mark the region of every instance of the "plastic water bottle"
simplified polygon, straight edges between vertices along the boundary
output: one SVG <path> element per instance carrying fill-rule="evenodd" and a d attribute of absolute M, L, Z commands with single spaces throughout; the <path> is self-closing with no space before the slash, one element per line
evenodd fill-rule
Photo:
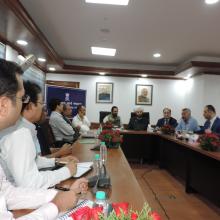
<path fill-rule="evenodd" d="M 98 176 L 100 173 L 100 155 L 99 154 L 95 154 L 95 156 L 93 162 L 93 167 L 95 175 Z"/>
<path fill-rule="evenodd" d="M 100 145 L 100 159 L 103 165 L 106 165 L 107 159 L 107 148 L 105 144 L 105 142 L 101 142 Z"/>
<path fill-rule="evenodd" d="M 101 207 L 103 207 L 103 211 L 104 217 L 107 217 L 108 213 L 108 204 L 106 198 L 106 193 L 103 191 L 97 191 L 96 194 L 96 198 L 95 202 L 96 206 Z"/>

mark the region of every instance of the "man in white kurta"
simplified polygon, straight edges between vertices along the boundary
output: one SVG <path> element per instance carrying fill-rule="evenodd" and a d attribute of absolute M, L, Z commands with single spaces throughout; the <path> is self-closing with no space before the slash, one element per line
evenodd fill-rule
<path fill-rule="evenodd" d="M 77 108 L 77 114 L 73 119 L 72 123 L 73 127 L 78 129 L 81 134 L 88 132 L 90 129 L 91 124 L 86 116 L 86 108 L 84 106 L 80 105 Z"/>

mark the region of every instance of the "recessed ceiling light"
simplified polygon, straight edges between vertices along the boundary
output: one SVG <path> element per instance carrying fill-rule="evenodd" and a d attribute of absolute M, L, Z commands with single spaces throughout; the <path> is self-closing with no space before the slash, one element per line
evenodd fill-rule
<path fill-rule="evenodd" d="M 205 0 L 205 3 L 208 4 L 214 4 L 220 1 L 218 0 Z"/>
<path fill-rule="evenodd" d="M 146 78 L 147 76 L 147 74 L 142 74 L 141 77 Z"/>
<path fill-rule="evenodd" d="M 90 3 L 103 4 L 120 5 L 128 5 L 129 1 L 130 0 L 85 0 L 86 3 Z"/>
<path fill-rule="evenodd" d="M 99 75 L 105 75 L 107 73 L 103 72 L 100 72 Z"/>
<path fill-rule="evenodd" d="M 24 46 L 28 45 L 28 42 L 24 40 L 17 40 L 17 42 L 16 40 L 17 44 Z"/>
<path fill-rule="evenodd" d="M 25 57 L 21 55 L 18 55 L 17 58 L 22 61 L 26 60 L 25 59 Z"/>
<path fill-rule="evenodd" d="M 55 67 L 49 67 L 50 72 L 51 71 L 55 71 L 56 70 Z"/>
<path fill-rule="evenodd" d="M 96 47 L 91 47 L 92 54 L 97 55 L 111 56 L 115 56 L 116 52 L 116 49 L 112 48 L 108 48 Z"/>
<path fill-rule="evenodd" d="M 186 79 L 186 80 L 190 78 L 190 77 L 193 75 L 189 74 L 185 77 L 183 78 Z"/>
<path fill-rule="evenodd" d="M 156 53 L 152 55 L 156 58 L 162 57 L 161 56 L 161 54 L 160 53 Z"/>
<path fill-rule="evenodd" d="M 38 60 L 40 62 L 46 62 L 46 59 L 44 58 L 39 57 Z"/>

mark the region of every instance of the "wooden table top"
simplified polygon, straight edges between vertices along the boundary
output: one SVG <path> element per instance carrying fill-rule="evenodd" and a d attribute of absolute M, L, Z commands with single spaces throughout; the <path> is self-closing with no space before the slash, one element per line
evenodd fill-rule
<path fill-rule="evenodd" d="M 108 149 L 107 164 L 107 171 L 111 179 L 112 189 L 110 195 L 109 202 L 127 202 L 136 210 L 141 210 L 143 206 L 144 202 L 147 202 L 139 185 L 121 149 L 119 148 L 117 149 Z M 73 151 L 73 155 L 77 156 L 81 162 L 92 161 L 96 152 L 89 149 L 95 145 L 91 144 L 81 144 L 78 142 L 74 144 Z M 69 185 L 73 180 L 69 180 L 62 182 L 65 186 Z M 92 176 L 94 172 L 90 172 L 87 176 Z"/>

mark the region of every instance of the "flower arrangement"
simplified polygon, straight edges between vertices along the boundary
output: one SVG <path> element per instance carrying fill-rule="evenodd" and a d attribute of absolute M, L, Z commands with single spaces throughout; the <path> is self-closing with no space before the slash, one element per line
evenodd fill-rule
<path fill-rule="evenodd" d="M 120 131 L 116 130 L 102 130 L 103 131 L 99 134 L 98 138 L 102 141 L 105 142 L 106 146 L 109 147 L 118 147 L 120 143 L 122 143 L 123 140 L 121 134 L 120 136 Z"/>
<path fill-rule="evenodd" d="M 210 151 L 216 151 L 220 146 L 220 139 L 219 135 L 218 135 L 214 133 L 208 133 L 201 135 L 198 140 L 199 144 L 200 142 L 200 147 L 205 150 Z"/>
<path fill-rule="evenodd" d="M 104 130 L 109 130 L 113 129 L 113 124 L 109 121 L 105 122 L 107 123 L 103 123 L 102 128 Z"/>
<path fill-rule="evenodd" d="M 164 134 L 174 134 L 175 132 L 175 128 L 172 126 L 168 124 L 164 125 L 160 128 L 160 131 Z"/>
<path fill-rule="evenodd" d="M 152 212 L 150 207 L 146 204 L 145 203 L 143 209 L 139 212 L 135 212 L 132 210 L 127 208 L 129 207 L 128 203 L 112 203 L 112 208 L 113 210 L 109 213 L 108 217 L 105 217 L 102 212 L 103 211 L 103 207 L 98 207 L 90 208 L 87 206 L 79 209 L 70 216 L 73 220 L 123 220 L 161 220 L 161 219 L 158 213 L 154 212 Z"/>

